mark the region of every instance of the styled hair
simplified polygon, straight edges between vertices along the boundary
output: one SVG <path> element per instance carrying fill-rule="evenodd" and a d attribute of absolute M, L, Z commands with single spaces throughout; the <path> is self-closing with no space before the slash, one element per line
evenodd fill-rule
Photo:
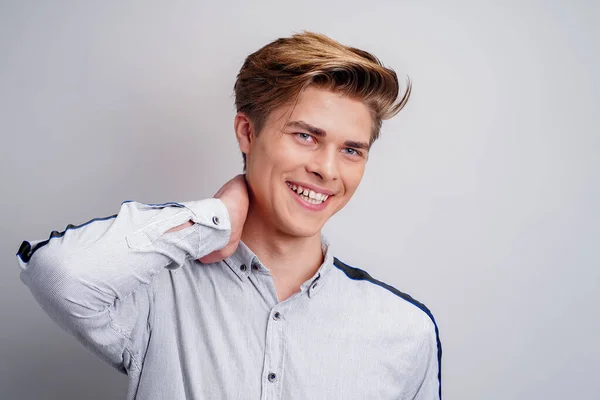
<path fill-rule="evenodd" d="M 412 84 L 408 75 L 406 89 L 401 97 L 397 74 L 391 69 L 386 67 L 373 55 L 363 50 L 344 45 L 322 34 L 305 31 L 287 38 L 280 38 L 261 48 L 247 57 L 237 76 L 234 87 L 236 108 L 238 112 L 244 112 L 253 123 L 256 136 L 260 133 L 270 113 L 279 106 L 286 104 L 294 105 L 304 90 L 310 85 L 315 85 L 362 101 L 371 111 L 373 125 L 369 144 L 373 143 L 379 136 L 383 120 L 389 119 L 398 113 L 406 104 L 410 95 Z M 243 153 L 245 171 L 246 158 Z"/>

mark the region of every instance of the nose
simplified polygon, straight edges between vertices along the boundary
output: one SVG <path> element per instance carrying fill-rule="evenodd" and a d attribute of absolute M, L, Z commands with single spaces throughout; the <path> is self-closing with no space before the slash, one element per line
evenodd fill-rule
<path fill-rule="evenodd" d="M 330 148 L 324 147 L 314 152 L 310 162 L 307 166 L 307 171 L 314 174 L 324 181 L 333 180 L 337 180 L 339 177 L 339 171 L 337 163 L 338 162 L 336 149 L 332 147 Z"/>

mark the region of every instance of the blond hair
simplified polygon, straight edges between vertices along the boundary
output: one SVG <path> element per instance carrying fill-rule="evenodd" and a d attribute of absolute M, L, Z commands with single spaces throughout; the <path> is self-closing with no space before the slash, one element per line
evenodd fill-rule
<path fill-rule="evenodd" d="M 282 105 L 297 102 L 300 95 L 311 84 L 361 100 L 370 109 L 373 120 L 370 145 L 378 138 L 383 121 L 396 115 L 405 105 L 410 95 L 412 84 L 407 76 L 407 87 L 401 98 L 397 74 L 391 69 L 386 67 L 373 55 L 363 50 L 344 45 L 324 35 L 306 31 L 287 38 L 280 38 L 268 44 L 247 57 L 237 76 L 234 88 L 237 112 L 244 112 L 254 124 L 256 135 L 260 132 L 268 116 L 273 110 Z M 243 154 L 245 170 L 245 154 Z"/>

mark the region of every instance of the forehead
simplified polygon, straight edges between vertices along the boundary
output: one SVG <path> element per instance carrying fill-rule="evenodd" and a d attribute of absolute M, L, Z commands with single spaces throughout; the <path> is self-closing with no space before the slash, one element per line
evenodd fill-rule
<path fill-rule="evenodd" d="M 369 108 L 360 100 L 348 97 L 336 92 L 316 87 L 309 86 L 301 95 L 296 105 L 290 114 L 288 109 L 281 121 L 282 126 L 286 120 L 292 121 L 300 120 L 326 131 L 328 136 L 338 136 L 346 140 L 359 140 L 368 142 L 372 131 L 373 121 Z"/>

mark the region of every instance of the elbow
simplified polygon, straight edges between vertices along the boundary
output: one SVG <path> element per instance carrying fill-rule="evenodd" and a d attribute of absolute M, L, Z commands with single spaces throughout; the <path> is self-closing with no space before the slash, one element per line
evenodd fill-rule
<path fill-rule="evenodd" d="M 17 254 L 19 264 L 21 268 L 20 279 L 27 286 L 38 303 L 51 318 L 67 328 L 75 328 L 79 325 L 85 325 L 93 320 L 105 319 L 101 316 L 108 314 L 108 310 L 105 304 L 94 301 L 94 291 L 98 289 L 84 276 L 84 271 L 77 261 L 77 257 L 65 254 L 58 246 L 47 246 L 37 250 L 33 256 L 23 257 Z"/>

